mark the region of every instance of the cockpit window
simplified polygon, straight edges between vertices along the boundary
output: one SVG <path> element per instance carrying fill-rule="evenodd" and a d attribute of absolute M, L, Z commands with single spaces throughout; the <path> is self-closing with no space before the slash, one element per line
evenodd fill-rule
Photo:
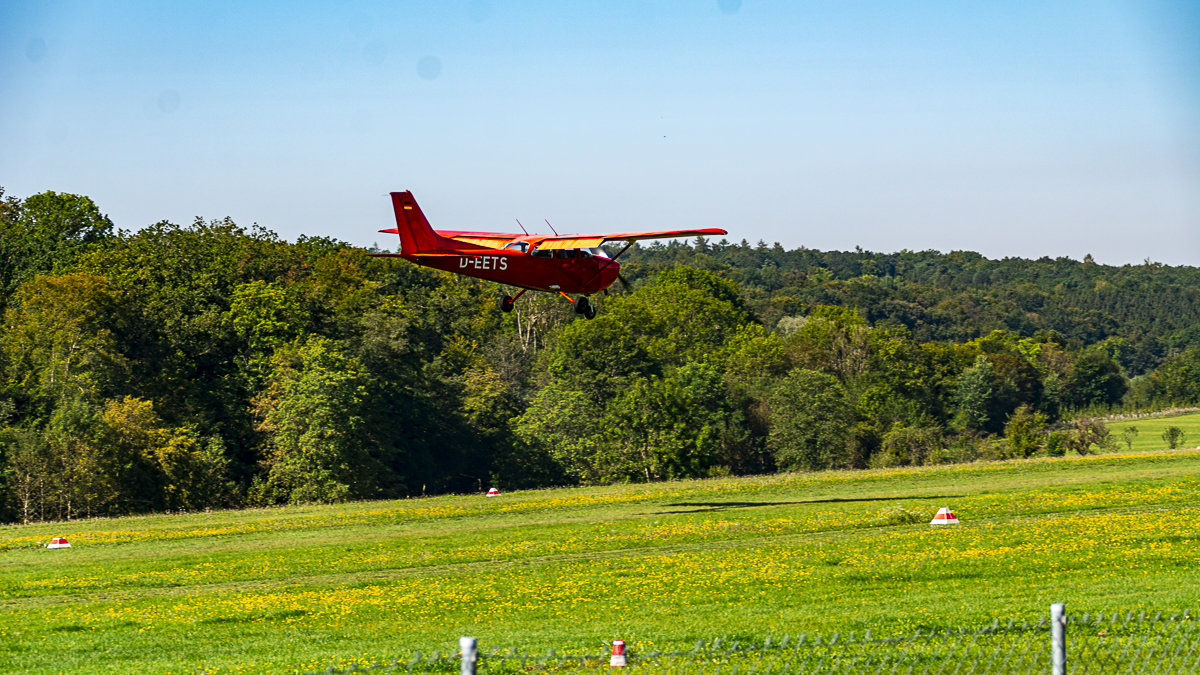
<path fill-rule="evenodd" d="M 608 258 L 602 249 L 585 249 L 571 248 L 561 249 L 557 248 L 549 249 L 542 249 L 535 245 L 529 249 L 529 255 L 537 257 L 551 257 L 557 259 L 563 259 L 586 258 L 596 256 Z M 505 248 L 511 248 L 524 242 L 515 242 L 509 245 Z"/>
<path fill-rule="evenodd" d="M 516 250 L 522 252 L 522 253 L 526 252 L 529 246 L 528 242 L 514 242 L 505 246 L 505 249 L 510 250 Z"/>

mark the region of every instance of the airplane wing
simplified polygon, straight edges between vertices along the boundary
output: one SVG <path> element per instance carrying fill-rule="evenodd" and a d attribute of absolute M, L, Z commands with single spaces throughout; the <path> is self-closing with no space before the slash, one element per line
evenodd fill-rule
<path fill-rule="evenodd" d="M 717 228 L 704 228 L 702 229 L 653 231 L 620 233 L 608 233 L 592 235 L 569 235 L 545 237 L 538 244 L 539 250 L 586 248 L 595 248 L 609 241 L 630 241 L 669 238 L 728 234 L 726 230 Z"/>
<path fill-rule="evenodd" d="M 513 240 L 524 235 L 508 233 L 456 231 L 436 230 L 437 235 L 461 242 L 491 248 L 500 249 Z M 398 234 L 398 228 L 382 229 L 378 232 Z"/>
<path fill-rule="evenodd" d="M 539 250 L 594 248 L 610 241 L 629 241 L 714 235 L 725 235 L 728 231 L 718 228 L 631 232 L 537 237 L 524 234 L 436 230 L 438 235 L 465 243 L 491 248 L 500 249 L 515 239 L 522 238 L 537 244 Z M 379 231 L 385 233 L 397 233 L 396 227 Z"/>

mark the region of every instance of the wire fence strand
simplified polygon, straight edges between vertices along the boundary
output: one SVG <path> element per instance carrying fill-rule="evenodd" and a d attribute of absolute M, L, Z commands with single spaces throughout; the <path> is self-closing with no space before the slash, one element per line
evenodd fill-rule
<path fill-rule="evenodd" d="M 697 643 L 691 650 L 626 652 L 627 667 L 612 669 L 608 651 L 585 654 L 558 654 L 552 650 L 542 655 L 503 649 L 479 652 L 477 666 L 478 673 L 591 672 L 702 673 L 716 675 L 786 673 L 838 674 L 867 673 L 949 675 L 1051 672 L 1052 656 L 1049 619 L 1031 623 L 998 623 L 976 630 L 931 630 L 900 637 L 876 637 L 869 631 L 861 635 L 835 633 L 830 636 L 784 636 L 759 643 L 714 641 Z M 1138 614 L 1067 617 L 1065 653 L 1068 673 L 1107 675 L 1142 673 L 1191 673 L 1200 669 L 1200 629 L 1195 618 L 1187 612 L 1172 616 Z M 329 669 L 324 673 L 462 673 L 462 654 L 421 656 L 418 652 L 409 660 L 341 670 Z"/>

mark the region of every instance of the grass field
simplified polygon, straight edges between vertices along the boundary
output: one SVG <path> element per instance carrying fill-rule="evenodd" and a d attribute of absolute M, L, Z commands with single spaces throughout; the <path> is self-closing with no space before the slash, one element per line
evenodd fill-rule
<path fill-rule="evenodd" d="M 496 499 L 473 496 L 0 527 L 0 670 L 15 672 L 298 672 L 404 659 L 416 650 L 454 652 L 459 635 L 478 636 L 481 647 L 595 654 L 611 639 L 624 639 L 632 649 L 691 647 L 697 640 L 734 639 L 871 629 L 877 634 L 908 634 L 919 628 L 974 628 L 999 620 L 1036 620 L 1059 600 L 1072 612 L 1200 610 L 1200 451 L 1144 447 L 1153 420 L 1139 420 L 1138 447 L 1152 452 L 880 471 L 842 472 L 507 493 Z M 963 524 L 934 529 L 927 524 L 940 505 L 953 508 Z M 72 540 L 72 549 L 48 551 L 43 544 L 60 534 Z M 1200 414 L 1170 419 L 1195 431 L 1200 442 Z"/>
<path fill-rule="evenodd" d="M 1186 433 L 1179 446 L 1183 448 L 1197 448 L 1200 444 L 1200 413 L 1189 413 L 1189 414 L 1122 421 L 1109 421 L 1106 425 L 1119 450 L 1131 449 L 1124 441 L 1122 435 L 1126 428 L 1133 427 L 1137 432 L 1133 438 L 1132 451 L 1149 451 L 1166 448 L 1168 443 L 1161 436 L 1168 426 L 1177 426 Z"/>

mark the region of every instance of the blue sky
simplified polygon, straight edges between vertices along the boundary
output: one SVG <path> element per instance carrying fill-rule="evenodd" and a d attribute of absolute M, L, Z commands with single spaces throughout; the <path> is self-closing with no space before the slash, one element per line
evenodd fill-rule
<path fill-rule="evenodd" d="M 197 216 L 260 224 L 289 239 L 309 235 L 395 247 L 378 229 L 392 225 L 388 191 L 411 189 L 437 228 L 511 230 L 550 221 L 561 232 L 698 227 L 726 227 L 730 238 L 828 250 L 974 250 L 990 257 L 1093 256 L 1098 262 L 1200 265 L 1200 3 L 1153 0 L 995 3 L 708 0 L 689 2 L 370 2 L 254 3 L 70 2 L 10 0 L 0 5 L 0 185 L 19 198 L 47 190 L 87 194 L 123 229 L 134 230 L 163 219 L 186 225 Z"/>

